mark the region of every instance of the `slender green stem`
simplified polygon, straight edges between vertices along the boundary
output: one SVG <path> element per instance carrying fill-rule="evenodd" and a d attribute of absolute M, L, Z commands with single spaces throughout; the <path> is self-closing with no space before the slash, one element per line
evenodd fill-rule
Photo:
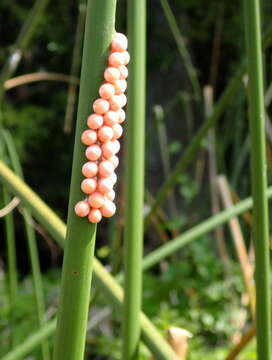
<path fill-rule="evenodd" d="M 36 239 L 35 232 L 33 228 L 30 224 L 31 219 L 31 215 L 27 209 L 23 209 L 22 213 L 23 215 L 26 235 L 30 260 L 33 279 L 35 296 L 36 304 L 36 308 L 39 327 L 41 327 L 45 322 L 45 315 L 44 317 L 45 309 L 44 297 L 43 293 L 42 278 L 40 268 L 39 258 Z M 23 179 L 23 173 L 17 152 L 12 137 L 8 131 L 4 130 L 2 132 L 3 138 L 6 144 L 12 166 L 15 172 L 19 177 Z M 41 348 L 42 352 L 42 356 L 44 360 L 50 358 L 49 344 L 47 342 L 43 342 Z"/>
<path fill-rule="evenodd" d="M 16 340 L 13 334 L 13 330 L 15 325 L 14 316 L 14 311 L 16 310 L 16 306 L 18 295 L 18 276 L 17 272 L 16 249 L 15 237 L 14 226 L 14 220 L 13 213 L 11 212 L 4 217 L 4 225 L 6 238 L 7 256 L 7 262 L 8 284 L 9 293 L 10 309 L 10 316 L 11 338 L 11 342 L 14 347 Z M 12 200 L 6 188 L 2 187 L 2 197 L 4 206 Z"/>
<path fill-rule="evenodd" d="M 267 188 L 266 158 L 265 143 L 265 123 L 264 100 L 263 77 L 261 35 L 260 8 L 259 0 L 244 0 L 245 22 L 245 28 L 247 49 L 248 71 L 249 80 L 248 89 L 250 131 L 251 143 L 251 172 L 253 199 L 253 211 L 254 221 L 253 226 L 256 268 L 256 315 L 257 337 L 257 347 L 258 359 L 272 359 L 271 338 L 271 304 L 270 281 L 269 246 L 268 211 L 268 205 L 266 196 Z"/>
<path fill-rule="evenodd" d="M 0 160 L 0 179 L 10 190 L 13 193 L 20 198 L 23 205 L 27 207 L 33 215 L 44 227 L 57 242 L 63 248 L 66 231 L 65 225 L 55 213 L 17 176 Z M 175 360 L 176 356 L 171 348 L 157 330 L 143 313 L 141 313 L 140 321 L 142 338 L 145 343 L 153 354 L 158 360 Z M 123 309 L 123 290 L 114 279 L 96 258 L 94 258 L 93 266 L 94 268 L 94 278 L 99 288 L 109 302 L 119 312 Z"/>
<path fill-rule="evenodd" d="M 160 0 L 164 13 L 172 33 L 177 45 L 181 58 L 184 62 L 184 65 L 186 70 L 193 89 L 194 91 L 196 100 L 201 100 L 201 90 L 200 85 L 198 81 L 197 74 L 196 70 L 193 64 L 189 53 L 187 49 L 183 38 L 179 29 L 174 15 L 169 5 L 168 0 Z"/>
<path fill-rule="evenodd" d="M 74 208 L 75 204 L 84 197 L 80 187 L 82 179 L 81 169 L 86 159 L 84 154 L 85 148 L 80 139 L 82 133 L 86 128 L 86 121 L 90 111 L 90 105 L 97 98 L 99 85 L 103 82 L 103 74 L 114 29 L 116 0 L 88 0 L 86 14 L 86 20 L 80 86 L 78 110 L 71 183 L 68 214 L 67 233 L 64 254 L 61 288 L 60 304 L 54 350 L 54 360 L 81 360 L 84 356 L 87 321 L 89 306 L 96 229 L 96 225 L 91 223 L 85 218 L 81 218 L 75 215 Z"/>
<path fill-rule="evenodd" d="M 186 168 L 192 160 L 209 130 L 216 122 L 222 114 L 233 98 L 240 87 L 245 70 L 243 66 L 236 74 L 229 85 L 224 92 L 219 101 L 214 108 L 212 114 L 208 117 L 195 135 L 192 139 L 178 162 L 160 189 L 157 195 L 149 213 L 147 215 L 145 221 L 145 225 L 147 225 L 150 219 L 151 214 L 156 211 L 166 198 L 170 191 L 177 182 L 179 176 Z"/>
<path fill-rule="evenodd" d="M 126 150 L 126 196 L 124 246 L 125 274 L 125 291 L 123 321 L 123 341 L 122 360 L 134 360 L 138 359 L 138 355 L 140 336 L 140 316 L 142 292 L 142 275 L 141 268 L 143 245 L 143 214 L 144 192 L 144 150 L 145 128 L 145 86 L 146 20 L 146 0 L 128 0 L 128 26 L 129 48 L 131 56 L 131 60 L 129 68 L 130 74 L 128 82 L 128 120 Z"/>

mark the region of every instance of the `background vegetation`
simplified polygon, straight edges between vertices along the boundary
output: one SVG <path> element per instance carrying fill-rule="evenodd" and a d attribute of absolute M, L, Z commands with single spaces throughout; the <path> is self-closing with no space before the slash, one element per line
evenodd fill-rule
<path fill-rule="evenodd" d="M 166 16 L 167 2 L 148 2 L 147 46 L 146 193 L 145 210 L 149 211 L 151 201 L 207 115 L 212 97 L 209 91 L 203 101 L 204 86 L 210 85 L 213 90 L 213 102 L 217 101 L 231 78 L 244 59 L 245 53 L 242 6 L 240 2 L 216 1 L 190 0 L 183 1 L 171 0 L 171 7 L 181 33 L 175 41 Z M 243 281 L 244 269 L 239 264 L 239 246 L 234 245 L 238 235 L 237 225 L 231 232 L 227 226 L 202 236 L 144 273 L 143 309 L 164 335 L 170 326 L 183 327 L 191 332 L 189 359 L 223 360 L 251 324 L 250 303 Z M 218 186 L 219 175 L 223 173 L 232 193 L 232 202 L 250 195 L 249 158 L 249 142 L 245 85 L 241 85 L 239 90 L 219 120 L 215 128 L 203 142 L 200 149 L 186 171 L 180 174 L 176 185 L 156 216 L 152 217 L 144 239 L 146 254 L 228 205 L 221 197 L 228 192 L 224 186 Z M 12 134 L 24 173 L 25 180 L 57 213 L 62 219 L 66 218 L 74 136 L 75 110 L 67 107 L 68 83 L 61 81 L 41 81 L 16 87 L 4 93 L 4 100 L 1 106 L 1 121 Z M 42 72 L 70 75 L 74 48 L 80 52 L 80 39 L 75 40 L 79 10 L 78 3 L 60 0 L 47 6 L 14 76 Z M 9 294 L 7 288 L 7 247 L 4 240 L 0 244 L 0 358 L 11 348 L 11 337 L 14 344 L 20 344 L 33 329 L 37 321 L 33 308 L 35 300 L 23 220 L 20 205 L 14 212 L 18 281 L 18 295 L 12 309 L 12 323 Z M 92 309 L 88 326 L 87 357 L 94 359 L 120 359 L 120 330 L 116 316 L 93 284 Z M 118 188 L 118 213 L 114 218 L 103 222 L 98 228 L 96 255 L 115 276 L 122 270 L 124 206 L 123 153 L 122 149 Z M 56 313 L 59 290 L 62 251 L 41 225 L 31 222 L 36 231 L 47 319 L 51 319 Z M 3 0 L 0 4 L 1 43 L 0 54 L 0 66 L 4 65 L 32 5 L 33 1 Z M 252 220 L 249 212 L 239 222 L 250 265 L 252 266 L 251 232 Z M 118 0 L 117 29 L 126 33 L 125 0 Z M 271 65 L 271 48 L 265 52 L 266 90 L 270 89 Z M 268 174 L 271 181 L 272 169 L 272 138 L 268 126 L 267 137 Z M 272 9 L 271 2 L 263 1 L 263 14 L 264 34 L 268 27 Z M 256 359 L 254 340 L 243 352 L 239 359 Z M 40 349 L 36 348 L 29 359 L 40 359 Z M 149 359 L 149 354 L 143 345 L 141 352 L 142 359 Z M 0 221 L 0 238 L 4 239 L 4 221 Z M 268 114 L 271 97 L 268 91 L 266 99 Z M 72 120 L 71 130 L 67 129 L 67 118 Z M 79 69 L 72 75 L 78 78 Z M 48 344 L 52 348 L 52 338 Z"/>

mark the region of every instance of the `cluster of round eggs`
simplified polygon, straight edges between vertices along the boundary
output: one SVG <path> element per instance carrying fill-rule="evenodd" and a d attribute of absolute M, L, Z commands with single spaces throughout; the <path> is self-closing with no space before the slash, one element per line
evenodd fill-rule
<path fill-rule="evenodd" d="M 128 42 L 126 36 L 120 33 L 116 33 L 113 38 L 111 45 L 111 50 L 108 60 L 108 66 L 104 73 L 105 82 L 100 86 L 99 91 L 100 98 L 96 99 L 93 104 L 93 109 L 94 113 L 89 116 L 87 120 L 88 129 L 83 132 L 81 138 L 82 143 L 87 146 L 85 154 L 88 161 L 82 166 L 82 173 L 85 178 L 81 184 L 81 189 L 89 197 L 84 200 L 78 202 L 75 206 L 75 214 L 81 217 L 88 216 L 89 221 L 93 223 L 97 223 L 101 221 L 102 217 L 112 217 L 117 209 L 113 202 L 115 195 L 113 187 L 117 180 L 116 174 L 114 171 L 118 165 L 119 161 L 116 155 L 120 149 L 120 144 L 118 140 L 121 136 L 123 131 L 121 124 L 125 121 L 125 113 L 122 108 L 126 105 L 126 97 L 125 92 L 127 85 L 126 79 L 128 75 L 127 65 L 130 58 L 127 49 Z"/>

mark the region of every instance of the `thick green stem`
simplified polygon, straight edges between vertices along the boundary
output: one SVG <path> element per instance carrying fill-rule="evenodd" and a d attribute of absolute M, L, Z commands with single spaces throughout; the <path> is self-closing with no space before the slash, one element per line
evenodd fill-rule
<path fill-rule="evenodd" d="M 253 211 L 254 221 L 253 226 L 256 268 L 255 278 L 256 280 L 256 315 L 257 337 L 257 351 L 259 360 L 272 359 L 271 338 L 271 304 L 270 281 L 269 246 L 268 211 L 268 205 L 266 195 L 267 187 L 265 129 L 264 95 L 263 82 L 262 53 L 260 11 L 260 7 L 259 0 L 244 0 L 245 22 L 245 28 L 247 49 L 248 71 L 249 80 L 248 89 L 250 132 L 251 142 L 251 163 L 253 200 Z"/>
<path fill-rule="evenodd" d="M 30 214 L 27 209 L 23 208 L 22 214 L 24 219 L 25 229 L 32 272 L 36 304 L 36 309 L 37 313 L 38 323 L 40 327 L 45 323 L 45 307 L 43 291 L 42 278 L 40 268 L 39 258 L 36 239 L 35 232 L 33 228 L 30 224 L 32 219 Z M 20 163 L 18 155 L 12 137 L 9 132 L 3 130 L 2 132 L 3 138 L 7 147 L 8 152 L 11 163 L 13 168 L 15 172 L 19 177 L 23 179 L 23 172 Z M 50 357 L 49 345 L 47 342 L 43 342 L 41 346 L 42 354 L 44 360 L 48 360 Z"/>
<path fill-rule="evenodd" d="M 140 336 L 140 316 L 142 292 L 142 275 L 141 268 L 143 245 L 143 214 L 144 192 L 144 150 L 145 128 L 145 54 L 146 50 L 145 46 L 146 42 L 146 0 L 128 0 L 128 27 L 129 47 L 131 58 L 129 69 L 130 74 L 128 82 L 128 120 L 126 150 L 126 185 L 125 234 L 124 238 L 125 244 L 125 290 L 123 324 L 123 343 L 122 360 L 135 360 L 139 358 L 138 351 Z"/>
<path fill-rule="evenodd" d="M 66 240 L 65 244 L 62 276 L 60 304 L 54 350 L 54 360 L 81 360 L 84 356 L 87 321 L 89 306 L 94 247 L 95 243 L 96 225 L 90 223 L 87 218 L 81 218 L 75 215 L 74 208 L 75 204 L 84 197 L 80 187 L 83 177 L 81 173 L 81 169 L 86 159 L 84 154 L 85 148 L 80 139 L 82 133 L 86 128 L 86 121 L 91 109 L 91 105 L 98 96 L 98 89 L 103 80 L 103 74 L 114 29 L 116 0 L 88 0 L 87 6 L 80 87 L 75 141 L 70 192 Z"/>
<path fill-rule="evenodd" d="M 17 176 L 0 160 L 0 179 L 10 190 L 13 193 L 20 198 L 22 202 L 30 211 L 33 215 L 44 227 L 57 242 L 63 248 L 66 230 L 65 225 L 55 213 Z M 119 284 L 114 279 L 103 267 L 99 261 L 94 258 L 93 266 L 94 268 L 94 277 L 98 287 L 105 296 L 106 300 L 115 307 L 116 311 L 120 312 L 123 307 L 123 291 Z M 149 348 L 150 350 L 158 360 L 176 360 L 176 355 L 164 339 L 158 332 L 157 330 L 143 313 L 141 313 L 141 322 L 142 339 Z"/>

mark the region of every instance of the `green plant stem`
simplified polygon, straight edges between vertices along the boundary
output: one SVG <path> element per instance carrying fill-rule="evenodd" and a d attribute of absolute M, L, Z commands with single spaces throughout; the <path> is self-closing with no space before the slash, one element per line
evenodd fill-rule
<path fill-rule="evenodd" d="M 150 210 L 145 219 L 145 225 L 147 225 L 150 219 L 150 217 L 158 208 L 163 202 L 173 187 L 174 187 L 178 180 L 179 176 L 186 168 L 192 160 L 209 130 L 216 122 L 222 114 L 233 98 L 240 87 L 241 86 L 242 78 L 245 72 L 245 68 L 243 66 L 236 74 L 226 89 L 218 102 L 215 106 L 212 113 L 205 121 L 198 131 L 192 139 L 178 162 L 160 189 Z"/>
<path fill-rule="evenodd" d="M 35 296 L 37 316 L 38 320 L 39 328 L 45 323 L 45 305 L 43 291 L 42 278 L 40 268 L 39 258 L 37 246 L 37 242 L 34 229 L 30 224 L 31 220 L 31 216 L 28 210 L 24 208 L 22 211 L 23 216 L 27 241 L 32 273 L 33 279 Z M 2 132 L 3 138 L 6 144 L 10 160 L 13 168 L 16 174 L 23 180 L 23 173 L 17 152 L 12 137 L 8 131 L 4 130 Z M 41 343 L 42 357 L 45 360 L 50 358 L 49 344 L 46 342 Z"/>
<path fill-rule="evenodd" d="M 74 151 L 69 203 L 66 240 L 65 244 L 61 288 L 61 292 L 56 335 L 53 356 L 53 360 L 80 360 L 84 357 L 87 321 L 89 306 L 96 229 L 96 225 L 89 222 L 87 218 L 81 218 L 75 215 L 74 208 L 75 204 L 84 197 L 80 185 L 83 179 L 81 169 L 85 161 L 85 147 L 80 140 L 82 132 L 86 129 L 86 120 L 91 111 L 90 106 L 97 97 L 99 85 L 103 82 L 103 74 L 114 29 L 116 0 L 88 0 L 87 5 L 81 76 Z"/>
<path fill-rule="evenodd" d="M 28 208 L 33 215 L 43 226 L 58 243 L 62 247 L 64 246 L 66 230 L 65 224 L 60 219 L 22 180 L 17 176 L 0 160 L 0 179 L 10 190 L 14 194 L 19 197 L 24 206 Z M 141 335 L 143 340 L 155 357 L 159 360 L 176 360 L 176 355 L 163 337 L 159 334 L 157 330 L 143 313 L 141 313 L 140 321 L 141 327 Z M 121 311 L 123 307 L 123 290 L 113 277 L 105 270 L 100 262 L 94 257 L 93 267 L 94 269 L 94 279 L 100 291 L 104 294 L 107 301 L 114 306 L 117 312 Z"/>
<path fill-rule="evenodd" d="M 10 307 L 10 316 L 11 338 L 11 342 L 13 347 L 16 342 L 13 331 L 15 326 L 14 315 L 14 311 L 16 310 L 16 306 L 18 295 L 18 276 L 17 271 L 16 248 L 14 226 L 14 220 L 13 213 L 11 212 L 4 217 L 4 225 L 6 238 L 7 256 L 7 263 L 8 283 L 8 287 Z M 11 200 L 11 198 L 5 187 L 2 187 L 2 197 L 4 205 L 8 204 Z"/>
<path fill-rule="evenodd" d="M 174 15 L 169 5 L 168 0 L 160 0 L 165 16 L 172 33 L 177 45 L 181 58 L 184 62 L 184 65 L 186 70 L 193 89 L 195 94 L 195 99 L 199 101 L 201 98 L 201 89 L 198 81 L 197 74 L 196 70 L 193 64 L 189 53 L 186 47 L 184 40 L 178 27 L 178 25 Z"/>
<path fill-rule="evenodd" d="M 125 290 L 123 320 L 123 327 L 122 360 L 135 360 L 139 358 L 140 324 L 140 317 L 142 294 L 142 274 L 141 269 L 143 246 L 143 215 L 144 193 L 144 163 L 145 131 L 145 85 L 146 29 L 146 0 L 129 0 L 127 17 L 128 21 L 128 27 L 129 49 L 131 56 L 129 68 L 130 75 L 128 79 L 128 105 L 127 110 L 128 116 L 126 148 L 125 213 L 124 250 L 125 280 L 124 286 Z"/>
<path fill-rule="evenodd" d="M 258 359 L 272 359 L 271 338 L 271 304 L 270 281 L 269 240 L 268 217 L 268 205 L 266 196 L 267 184 L 265 138 L 265 123 L 264 100 L 263 77 L 261 36 L 260 5 L 258 0 L 244 0 L 245 24 L 245 29 L 247 50 L 248 70 L 249 81 L 248 86 L 249 114 L 251 146 L 251 172 L 253 199 L 253 216 L 254 218 L 253 227 L 256 269 L 255 275 L 256 285 L 256 309 L 257 347 Z"/>
<path fill-rule="evenodd" d="M 13 349 L 1 358 L 1 360 L 18 360 L 25 359 L 28 354 L 36 347 L 40 344 L 45 342 L 47 338 L 53 334 L 56 328 L 56 319 L 50 321 L 44 325 L 40 329 L 35 331 L 36 332 L 32 334 L 28 336 L 28 337 L 25 341 L 18 345 Z"/>

